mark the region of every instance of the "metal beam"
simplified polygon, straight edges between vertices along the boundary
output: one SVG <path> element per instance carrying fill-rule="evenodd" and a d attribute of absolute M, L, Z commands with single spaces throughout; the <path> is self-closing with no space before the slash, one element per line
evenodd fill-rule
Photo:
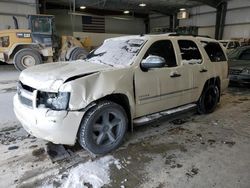
<path fill-rule="evenodd" d="M 216 18 L 215 35 L 215 39 L 220 40 L 223 38 L 224 27 L 225 25 L 225 20 L 227 9 L 227 2 L 224 2 L 220 4 L 217 8 Z"/>
<path fill-rule="evenodd" d="M 199 2 L 203 4 L 208 5 L 215 8 L 224 0 L 195 0 L 193 1 Z"/>

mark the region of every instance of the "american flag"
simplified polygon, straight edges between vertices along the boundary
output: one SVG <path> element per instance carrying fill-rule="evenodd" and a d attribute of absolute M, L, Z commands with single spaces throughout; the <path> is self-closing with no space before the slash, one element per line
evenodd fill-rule
<path fill-rule="evenodd" d="M 82 26 L 83 32 L 92 32 L 101 33 L 105 33 L 105 18 L 100 16 L 82 16 Z"/>

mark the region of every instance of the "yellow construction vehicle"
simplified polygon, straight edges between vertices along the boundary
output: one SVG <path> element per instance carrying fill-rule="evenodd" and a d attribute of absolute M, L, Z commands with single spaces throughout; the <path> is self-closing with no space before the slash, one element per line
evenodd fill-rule
<path fill-rule="evenodd" d="M 0 31 L 0 61 L 10 64 L 14 64 L 17 70 L 21 71 L 28 67 L 47 62 L 60 61 L 66 61 L 70 60 L 83 59 L 88 53 L 89 46 L 84 46 L 84 42 L 81 41 L 71 36 L 62 36 L 61 39 L 55 35 L 55 31 L 54 16 L 50 15 L 28 15 L 29 29 L 19 29 L 17 19 L 13 17 L 15 25 L 15 29 L 11 29 L 5 30 Z M 88 45 L 90 45 L 88 41 Z"/>

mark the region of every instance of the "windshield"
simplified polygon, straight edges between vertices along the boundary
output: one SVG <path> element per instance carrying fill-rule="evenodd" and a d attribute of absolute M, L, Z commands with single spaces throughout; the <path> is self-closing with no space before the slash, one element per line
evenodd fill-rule
<path fill-rule="evenodd" d="M 142 39 L 129 39 L 121 38 L 123 39 L 115 38 L 114 39 L 110 39 L 105 41 L 101 46 L 92 52 L 87 56 L 87 60 L 96 63 L 106 64 L 112 66 L 128 66 L 132 64 L 133 59 L 140 50 L 143 45 L 145 41 Z"/>
<path fill-rule="evenodd" d="M 33 18 L 31 21 L 32 27 L 32 29 L 31 27 L 33 33 L 49 33 L 49 35 L 52 31 L 51 30 L 51 20 L 48 18 Z"/>

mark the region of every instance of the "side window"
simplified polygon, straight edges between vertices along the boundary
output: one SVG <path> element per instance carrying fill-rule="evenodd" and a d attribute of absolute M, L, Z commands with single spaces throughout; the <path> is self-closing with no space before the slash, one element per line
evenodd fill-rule
<path fill-rule="evenodd" d="M 236 48 L 240 46 L 239 41 L 238 43 L 236 40 L 235 45 Z"/>
<path fill-rule="evenodd" d="M 248 50 L 245 50 L 240 54 L 239 59 L 242 60 L 250 60 L 250 49 L 246 49 Z"/>
<path fill-rule="evenodd" d="M 211 62 L 215 62 L 226 61 L 226 57 L 220 45 L 218 44 L 220 43 L 212 42 L 202 41 L 203 46 L 206 52 L 209 57 Z"/>
<path fill-rule="evenodd" d="M 144 56 L 143 60 L 144 59 L 146 58 L 150 55 L 154 55 L 159 56 L 165 59 L 166 63 L 166 67 L 173 67 L 177 66 L 175 54 L 174 48 L 171 41 L 167 40 L 160 40 L 162 41 L 158 41 L 152 44 Z"/>
<path fill-rule="evenodd" d="M 178 42 L 180 49 L 182 57 L 182 63 L 193 64 L 199 63 L 198 64 L 202 63 L 202 59 L 201 54 L 197 46 L 193 41 L 185 40 L 179 40 Z"/>
<path fill-rule="evenodd" d="M 235 48 L 234 42 L 230 42 L 228 46 L 228 49 L 232 49 Z"/>

